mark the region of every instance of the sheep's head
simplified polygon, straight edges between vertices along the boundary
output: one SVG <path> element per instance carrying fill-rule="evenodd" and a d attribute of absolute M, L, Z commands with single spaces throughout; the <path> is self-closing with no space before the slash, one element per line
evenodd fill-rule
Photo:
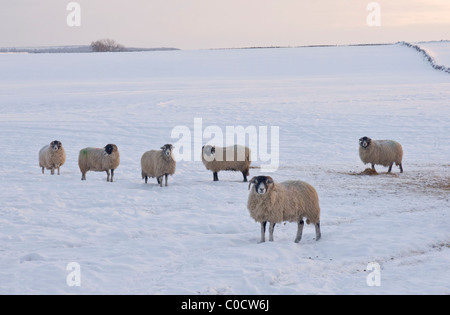
<path fill-rule="evenodd" d="M 249 191 L 250 189 L 252 184 L 254 185 L 255 191 L 257 194 L 263 195 L 271 189 L 273 188 L 274 183 L 273 179 L 269 176 L 255 176 L 250 180 L 249 185 Z"/>
<path fill-rule="evenodd" d="M 104 156 L 111 155 L 112 153 L 117 151 L 118 149 L 116 145 L 112 144 L 109 144 L 105 146 L 104 151 Z"/>
<path fill-rule="evenodd" d="M 163 151 L 163 156 L 167 157 L 167 158 L 171 156 L 173 148 L 174 148 L 172 144 L 165 144 L 165 145 L 161 147 L 162 153 Z"/>
<path fill-rule="evenodd" d="M 204 159 L 209 162 L 213 161 L 215 157 L 216 150 L 215 146 L 210 145 L 206 145 L 202 147 L 202 154 Z"/>
<path fill-rule="evenodd" d="M 60 141 L 56 140 L 52 142 L 51 141 L 50 147 L 54 150 L 52 151 L 57 151 L 62 147 L 62 143 Z"/>
<path fill-rule="evenodd" d="M 363 137 L 359 139 L 359 143 L 362 148 L 367 149 L 371 144 L 372 140 L 370 138 L 366 137 Z"/>

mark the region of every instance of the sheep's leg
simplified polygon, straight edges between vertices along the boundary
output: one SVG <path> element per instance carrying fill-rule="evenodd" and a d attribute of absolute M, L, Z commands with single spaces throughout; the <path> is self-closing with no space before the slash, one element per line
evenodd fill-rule
<path fill-rule="evenodd" d="M 274 223 L 270 222 L 269 231 L 269 241 L 274 241 L 273 235 L 274 231 L 274 228 L 276 223 Z"/>
<path fill-rule="evenodd" d="M 263 221 L 262 223 L 261 221 L 261 238 L 260 243 L 264 243 L 265 241 L 265 234 L 267 221 Z"/>
<path fill-rule="evenodd" d="M 371 165 L 373 170 L 376 171 L 375 169 L 375 165 L 372 163 Z"/>
<path fill-rule="evenodd" d="M 297 237 L 296 235 L 295 243 L 299 243 L 302 237 L 303 228 L 304 226 L 304 222 L 302 218 L 301 218 L 298 224 Z"/>
<path fill-rule="evenodd" d="M 42 174 L 44 174 L 44 169 L 46 168 L 42 167 Z"/>
<path fill-rule="evenodd" d="M 218 177 L 218 173 L 216 172 L 214 172 L 213 175 L 213 181 L 219 181 Z"/>
<path fill-rule="evenodd" d="M 60 175 L 60 167 L 58 167 L 58 175 Z"/>
<path fill-rule="evenodd" d="M 81 177 L 82 182 L 84 180 L 86 180 L 86 173 L 82 173 L 82 179 Z"/>
<path fill-rule="evenodd" d="M 146 175 L 144 178 L 145 180 L 146 185 L 148 182 L 148 176 Z"/>
<path fill-rule="evenodd" d="M 106 170 L 107 176 L 107 182 L 111 181 L 110 180 L 110 171 L 108 170 Z"/>
<path fill-rule="evenodd" d="M 165 174 L 165 185 L 167 188 L 168 184 L 168 174 Z"/>
<path fill-rule="evenodd" d="M 390 173 L 392 169 L 393 163 L 389 166 L 388 173 Z"/>
<path fill-rule="evenodd" d="M 52 166 L 51 171 L 51 175 L 54 175 L 54 168 Z"/>
<path fill-rule="evenodd" d="M 242 171 L 243 177 L 243 179 L 244 177 L 243 182 L 247 182 L 248 181 L 247 178 L 247 171 Z"/>
<path fill-rule="evenodd" d="M 113 182 L 114 173 L 114 169 L 111 169 L 111 177 L 110 182 Z"/>
<path fill-rule="evenodd" d="M 156 177 L 158 185 L 160 184 L 160 180 L 159 177 Z"/>
<path fill-rule="evenodd" d="M 399 164 L 400 172 L 401 173 L 403 173 L 403 169 L 402 164 Z"/>
<path fill-rule="evenodd" d="M 161 176 L 158 178 L 158 182 L 160 185 L 161 188 L 163 185 L 163 176 Z"/>
<path fill-rule="evenodd" d="M 316 237 L 316 241 L 320 240 L 321 236 L 320 226 L 320 222 L 319 221 L 316 225 L 315 223 Z"/>

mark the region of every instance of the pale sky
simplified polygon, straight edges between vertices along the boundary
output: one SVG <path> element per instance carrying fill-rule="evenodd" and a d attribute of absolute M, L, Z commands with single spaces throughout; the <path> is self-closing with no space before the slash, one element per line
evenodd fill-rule
<path fill-rule="evenodd" d="M 404 41 L 450 40 L 450 0 L 381 0 L 377 1 L 365 0 L 74 0 L 81 6 L 80 21 L 82 26 L 68 27 L 66 18 L 70 13 L 66 8 L 72 0 L 0 0 L 0 47 L 52 46 L 57 45 L 89 45 L 92 41 L 104 38 L 111 38 L 128 47 L 174 47 L 183 49 L 228 48 L 264 46 L 299 46 L 304 45 L 378 43 Z M 371 12 L 366 10 L 369 2 L 377 2 L 380 7 L 380 26 L 368 27 L 367 18 Z"/>

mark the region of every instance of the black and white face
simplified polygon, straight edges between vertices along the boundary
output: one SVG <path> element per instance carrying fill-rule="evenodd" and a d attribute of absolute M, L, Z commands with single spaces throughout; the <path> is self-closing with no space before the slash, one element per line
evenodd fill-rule
<path fill-rule="evenodd" d="M 202 147 L 203 155 L 205 158 L 214 157 L 215 153 L 215 146 L 207 145 L 206 145 Z"/>
<path fill-rule="evenodd" d="M 51 147 L 53 151 L 58 151 L 61 147 L 62 145 L 60 141 L 54 140 L 56 141 L 51 142 L 50 147 Z"/>
<path fill-rule="evenodd" d="M 111 155 L 113 153 L 115 145 L 111 144 L 108 144 L 104 149 L 105 149 L 104 155 L 106 156 L 107 155 Z"/>
<path fill-rule="evenodd" d="M 270 188 L 273 184 L 273 179 L 269 176 L 255 176 L 250 180 L 249 185 L 249 190 L 252 183 L 254 186 L 255 192 L 260 195 L 264 195 Z"/>
<path fill-rule="evenodd" d="M 371 143 L 372 140 L 370 138 L 366 137 L 363 137 L 359 139 L 359 143 L 361 147 L 365 149 L 369 147 Z"/>
<path fill-rule="evenodd" d="M 172 153 L 173 147 L 174 146 L 170 144 L 166 144 L 162 147 L 161 147 L 164 156 L 169 157 Z"/>
<path fill-rule="evenodd" d="M 202 147 L 202 158 L 209 162 L 211 162 L 215 160 L 215 153 L 216 151 L 215 146 L 210 145 L 206 145 Z"/>

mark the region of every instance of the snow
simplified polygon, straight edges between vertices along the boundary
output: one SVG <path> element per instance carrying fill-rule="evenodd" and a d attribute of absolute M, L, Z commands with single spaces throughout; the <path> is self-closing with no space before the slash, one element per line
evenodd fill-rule
<path fill-rule="evenodd" d="M 423 49 L 425 49 L 430 56 L 433 57 L 438 65 L 443 65 L 447 67 L 448 68 L 450 68 L 450 41 L 440 41 L 436 42 L 421 42 L 417 44 Z"/>
<path fill-rule="evenodd" d="M 89 54 L 6 54 L 0 56 L 0 197 L 2 214 L 0 218 L 0 294 L 374 294 L 450 294 L 450 218 L 449 214 L 450 150 L 450 75 L 432 69 L 419 53 L 402 45 L 325 47 L 278 49 L 216 50 Z M 306 226 L 300 243 L 295 245 L 296 224 L 280 224 L 275 227 L 274 242 L 259 243 L 260 225 L 251 219 L 246 208 L 248 186 L 237 173 L 219 172 L 220 182 L 213 182 L 211 173 L 198 161 L 178 161 L 176 175 L 169 178 L 169 186 L 160 188 L 153 179 L 145 186 L 140 173 L 140 157 L 144 152 L 180 140 L 170 136 L 175 126 L 185 126 L 194 133 L 195 118 L 202 118 L 202 129 L 215 125 L 224 130 L 228 126 L 280 126 L 278 171 L 269 174 L 277 182 L 293 179 L 304 180 L 315 186 L 320 196 L 322 239 L 316 243 L 313 226 Z M 403 175 L 394 166 L 392 175 L 378 165 L 378 176 L 358 176 L 366 168 L 358 157 L 358 139 L 363 136 L 399 141 L 404 149 Z M 89 172 L 82 183 L 77 161 L 79 149 L 89 146 L 102 147 L 109 143 L 117 144 L 121 154 L 121 164 L 116 171 L 114 183 L 106 183 L 106 174 Z M 66 149 L 67 159 L 60 176 L 42 175 L 38 163 L 38 150 L 57 138 Z M 374 262 L 380 265 L 380 286 L 368 286 L 368 264 Z M 438 63 L 448 62 L 449 45 L 434 43 Z M 72 261 L 79 265 L 80 286 L 68 286 Z M 250 169 L 251 176 L 262 174 L 259 169 Z"/>

